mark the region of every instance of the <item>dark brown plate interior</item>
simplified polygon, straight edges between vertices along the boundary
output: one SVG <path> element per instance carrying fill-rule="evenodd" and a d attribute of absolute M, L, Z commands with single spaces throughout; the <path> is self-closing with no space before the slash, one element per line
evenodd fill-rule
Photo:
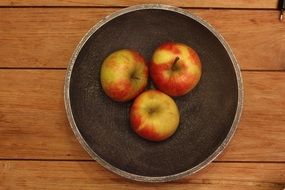
<path fill-rule="evenodd" d="M 75 61 L 71 75 L 69 91 L 71 109 L 75 123 L 86 144 L 103 160 L 113 167 L 131 174 L 150 177 L 160 177 L 174 175 L 189 170 L 204 161 L 213 154 L 226 138 L 231 128 L 236 114 L 238 102 L 238 84 L 235 70 L 231 58 L 226 49 L 216 36 L 203 25 L 195 20 L 184 15 L 172 11 L 155 9 L 146 9 L 129 12 L 119 16 L 106 23 L 92 34 L 80 51 Z M 100 67 L 105 57 L 113 51 L 124 48 L 130 48 L 139 51 L 149 61 L 154 50 L 159 44 L 167 41 L 172 41 L 185 43 L 195 49 L 199 55 L 203 66 L 203 72 L 201 80 L 197 87 L 187 95 L 175 98 L 181 114 L 181 121 L 177 132 L 169 139 L 163 142 L 156 143 L 142 139 L 131 130 L 129 122 L 129 109 L 132 102 L 124 103 L 117 103 L 108 98 L 102 90 L 100 83 Z"/>

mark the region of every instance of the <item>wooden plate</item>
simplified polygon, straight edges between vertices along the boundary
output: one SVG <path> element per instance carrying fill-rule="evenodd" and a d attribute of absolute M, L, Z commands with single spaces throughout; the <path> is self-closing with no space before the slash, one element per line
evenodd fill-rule
<path fill-rule="evenodd" d="M 76 49 L 71 59 L 67 72 L 65 84 L 65 104 L 70 124 L 78 140 L 90 155 L 94 159 L 108 169 L 120 175 L 134 180 L 150 182 L 161 182 L 173 180 L 192 174 L 204 167 L 217 157 L 229 142 L 237 126 L 241 113 L 243 90 L 240 69 L 229 47 L 223 38 L 206 22 L 184 10 L 164 5 L 139 5 L 124 9 L 107 17 L 94 26 L 83 38 Z M 104 93 L 100 84 L 100 67 L 105 57 L 113 51 L 124 48 L 129 48 L 137 50 L 149 61 L 156 46 L 167 41 L 181 42 L 189 45 L 196 50 L 200 57 L 203 68 L 202 78 L 197 87 L 187 95 L 175 98 L 181 114 L 181 120 L 177 132 L 168 140 L 161 142 L 152 142 L 142 139 L 131 130 L 129 122 L 129 109 L 132 102 L 122 103 L 117 103 L 108 98 Z"/>

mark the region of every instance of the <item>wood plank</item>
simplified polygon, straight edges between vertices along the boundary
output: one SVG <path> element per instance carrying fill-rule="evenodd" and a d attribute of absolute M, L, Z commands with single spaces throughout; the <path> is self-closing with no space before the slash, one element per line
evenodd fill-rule
<path fill-rule="evenodd" d="M 0 67 L 5 67 L 12 68 L 16 67 L 21 68 L 25 67 L 42 68 L 66 68 L 73 51 L 77 44 L 88 29 L 98 22 L 102 18 L 120 9 L 90 8 L 2 8 L 0 12 Z M 197 9 L 189 11 L 203 18 L 213 25 L 225 38 L 231 46 L 243 70 L 285 70 L 285 61 L 284 57 L 285 51 L 285 28 L 283 23 L 278 20 L 279 11 L 259 10 L 205 10 Z"/>
<path fill-rule="evenodd" d="M 3 147 L 0 151 L 1 158 L 17 158 L 68 159 L 90 159 L 89 157 L 77 142 L 69 126 L 66 116 L 63 99 L 63 83 L 65 71 L 60 70 L 54 71 L 14 70 L 16 71 L 4 70 L 0 70 L 0 84 L 1 88 L 0 97 L 0 147 Z"/>
<path fill-rule="evenodd" d="M 66 0 L 24 0 L 26 1 L 18 0 L 1 0 L 0 6 L 54 6 L 117 6 L 121 7 L 148 3 L 159 3 L 182 7 L 199 7 L 210 8 L 208 7 L 215 8 L 249 8 L 270 9 L 277 8 L 278 0 L 238 0 L 234 1 L 224 0 L 217 0 L 213 1 L 209 0 L 186 0 L 182 1 L 164 0 L 154 0 L 156 1 L 150 0 L 107 0 L 109 1 L 103 0 L 92 1 L 90 0 L 72 0 L 74 1 Z"/>
<path fill-rule="evenodd" d="M 95 162 L 91 161 L 87 162 L 75 162 L 33 161 L 0 161 L 0 180 L 2 189 L 66 189 L 70 190 L 75 189 L 120 189 L 124 190 L 133 189 L 179 189 L 183 190 L 190 189 L 204 190 L 209 189 L 221 190 L 225 189 L 242 190 L 280 190 L 284 188 L 285 180 L 284 174 L 285 168 L 285 163 L 266 164 L 258 163 L 213 163 L 206 168 L 195 174 L 174 182 L 150 184 L 133 182 L 125 179 L 110 172 L 100 166 Z"/>
<path fill-rule="evenodd" d="M 242 117 L 237 132 L 230 145 L 223 155 L 220 158 L 220 160 L 233 160 L 237 161 L 242 160 L 254 160 L 259 161 L 266 160 L 285 161 L 285 136 L 280 134 L 285 134 L 285 98 L 284 100 L 285 92 L 285 85 L 280 82 L 285 80 L 285 72 L 267 72 L 263 73 L 257 72 L 243 72 L 244 88 L 244 107 Z"/>
<path fill-rule="evenodd" d="M 68 159 L 89 160 L 91 159 L 76 140 L 69 126 L 64 109 L 63 98 L 63 87 L 65 70 L 32 70 L 2 69 L 0 72 L 0 144 L 0 159 Z M 285 81 L 285 72 L 243 72 L 245 91 L 245 96 L 244 111 L 237 132 L 229 146 L 219 159 L 223 161 L 278 161 L 285 162 L 285 135 L 285 114 L 285 86 L 282 81 Z"/>

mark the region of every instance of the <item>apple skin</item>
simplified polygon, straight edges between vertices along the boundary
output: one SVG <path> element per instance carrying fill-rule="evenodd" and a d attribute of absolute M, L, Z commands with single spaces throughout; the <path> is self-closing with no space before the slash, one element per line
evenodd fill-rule
<path fill-rule="evenodd" d="M 140 136 L 148 140 L 153 141 L 161 141 L 165 140 L 174 134 L 179 125 L 180 116 L 178 108 L 176 104 L 172 98 L 165 94 L 157 90 L 149 90 L 140 94 L 134 101 L 131 107 L 130 112 L 130 121 L 132 129 Z"/>
<path fill-rule="evenodd" d="M 190 91 L 196 86 L 199 81 L 201 77 L 202 69 L 201 63 L 198 55 L 194 50 L 185 44 L 171 42 L 167 42 L 159 46 L 155 51 L 152 57 L 152 60 L 150 64 L 150 75 L 156 87 L 163 92 L 171 96 L 180 96 L 184 95 Z"/>
<path fill-rule="evenodd" d="M 147 84 L 148 78 L 148 67 L 143 57 L 136 51 L 129 49 L 123 49 L 114 52 L 109 55 L 104 61 L 101 67 L 100 78 L 102 87 L 105 93 L 112 99 L 119 102 L 123 102 L 128 101 L 134 98 L 144 90 Z"/>

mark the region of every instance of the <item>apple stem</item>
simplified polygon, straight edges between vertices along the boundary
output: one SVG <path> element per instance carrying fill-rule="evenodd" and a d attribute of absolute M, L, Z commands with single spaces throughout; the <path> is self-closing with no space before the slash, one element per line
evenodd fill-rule
<path fill-rule="evenodd" d="M 141 78 L 134 76 L 131 78 L 137 80 Z"/>
<path fill-rule="evenodd" d="M 131 75 L 131 79 L 134 79 L 137 80 L 141 78 L 137 77 L 135 72 L 134 71 Z"/>
<path fill-rule="evenodd" d="M 157 107 L 152 107 L 148 110 L 148 114 L 151 116 L 152 115 L 160 109 Z"/>
<path fill-rule="evenodd" d="M 176 57 L 171 67 L 172 70 L 174 71 L 178 69 L 177 64 L 177 63 L 179 59 L 179 57 Z"/>

